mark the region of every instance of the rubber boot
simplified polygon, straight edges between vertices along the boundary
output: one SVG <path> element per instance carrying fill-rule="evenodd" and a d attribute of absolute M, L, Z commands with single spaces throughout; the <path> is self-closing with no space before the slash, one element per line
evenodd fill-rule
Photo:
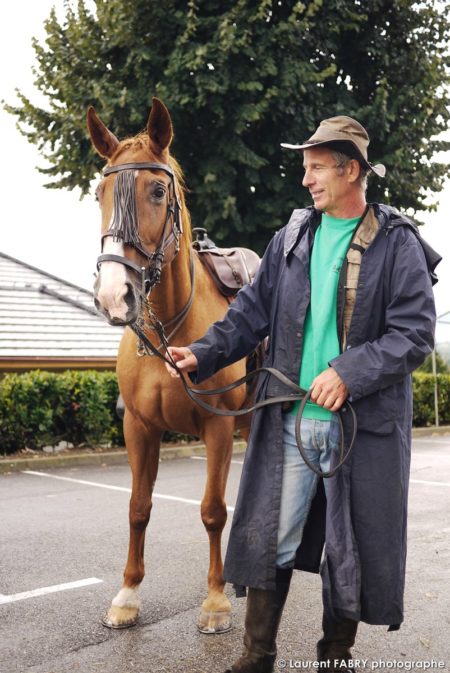
<path fill-rule="evenodd" d="M 354 644 L 358 626 L 358 622 L 347 618 L 340 618 L 334 621 L 324 613 L 322 623 L 324 635 L 317 643 L 317 658 L 319 662 L 329 661 L 329 667 L 320 669 L 335 673 L 346 673 L 350 668 L 350 663 L 352 660 L 351 648 Z"/>
<path fill-rule="evenodd" d="M 277 651 L 276 646 L 276 638 L 285 602 L 288 594 L 293 569 L 277 569 L 275 590 L 264 590 L 249 588 L 248 591 L 245 624 L 244 647 L 242 656 L 224 673 L 272 673 Z"/>

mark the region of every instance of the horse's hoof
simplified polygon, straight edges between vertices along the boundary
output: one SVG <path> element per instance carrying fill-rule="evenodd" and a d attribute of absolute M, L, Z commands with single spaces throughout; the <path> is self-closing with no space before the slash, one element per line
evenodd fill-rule
<path fill-rule="evenodd" d="M 136 608 L 131 608 L 112 606 L 101 620 L 103 625 L 108 628 L 115 629 L 123 629 L 132 627 L 136 625 L 138 620 L 139 612 Z"/>
<path fill-rule="evenodd" d="M 232 629 L 232 620 L 230 612 L 207 612 L 202 610 L 197 621 L 197 627 L 200 632 L 206 634 L 219 634 L 227 632 Z"/>

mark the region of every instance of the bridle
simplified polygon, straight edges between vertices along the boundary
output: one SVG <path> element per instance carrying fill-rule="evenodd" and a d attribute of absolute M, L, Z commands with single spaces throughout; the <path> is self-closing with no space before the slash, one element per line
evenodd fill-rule
<path fill-rule="evenodd" d="M 133 248 L 148 261 L 146 266 L 141 266 L 123 255 L 103 253 L 97 258 L 97 270 L 99 271 L 102 263 L 111 261 L 119 263 L 135 272 L 140 279 L 141 314 L 137 318 L 141 331 L 145 330 L 146 322 L 143 313 L 145 307 L 152 323 L 156 320 L 163 329 L 171 328 L 168 340 L 172 338 L 180 328 L 187 316 L 193 303 L 195 288 L 195 270 L 192 251 L 190 257 L 190 295 L 185 305 L 180 312 L 163 325 L 156 319 L 151 310 L 149 296 L 153 288 L 160 282 L 162 269 L 167 251 L 172 245 L 174 249 L 172 260 L 179 251 L 182 232 L 181 205 L 173 169 L 167 164 L 148 162 L 133 162 L 120 164 L 105 168 L 103 172 L 104 177 L 113 173 L 119 173 L 114 186 L 114 214 L 109 228 L 102 236 L 102 250 L 104 239 L 109 236 Z M 135 188 L 135 170 L 161 170 L 171 177 L 169 199 L 162 234 L 155 251 L 149 252 L 144 248 L 139 236 Z M 142 340 L 139 339 L 137 352 L 139 356 L 146 355 Z M 173 225 L 169 233 L 170 220 Z"/>
<path fill-rule="evenodd" d="M 133 162 L 120 164 L 103 169 L 103 175 L 107 176 L 114 173 L 119 173 L 114 188 L 114 204 L 113 221 L 109 228 L 102 236 L 102 250 L 104 238 L 111 236 L 116 241 L 120 241 L 132 247 L 147 260 L 147 266 L 140 266 L 125 256 L 113 254 L 101 254 L 97 259 L 97 270 L 100 270 L 101 264 L 110 261 L 117 262 L 137 273 L 141 280 L 142 291 L 145 296 L 160 282 L 162 268 L 166 252 L 170 246 L 174 245 L 174 255 L 178 254 L 180 237 L 183 232 L 181 217 L 181 205 L 177 189 L 174 171 L 169 165 L 151 162 Z M 171 178 L 169 200 L 163 229 L 159 243 L 154 252 L 148 252 L 143 246 L 139 237 L 136 207 L 135 182 L 135 174 L 136 170 L 160 170 L 166 173 Z M 170 219 L 172 223 L 172 231 L 168 233 Z"/>
<path fill-rule="evenodd" d="M 103 176 L 118 172 L 123 179 L 117 179 L 114 188 L 114 210 L 112 224 L 102 237 L 102 248 L 105 237 L 110 236 L 137 250 L 148 262 L 148 267 L 142 267 L 124 256 L 113 254 L 101 254 L 96 261 L 99 270 L 102 263 L 109 261 L 117 262 L 137 273 L 141 277 L 142 295 L 141 299 L 144 304 L 154 286 L 160 282 L 162 267 L 166 251 L 174 243 L 176 255 L 179 250 L 179 240 L 182 233 L 182 227 L 180 215 L 181 207 L 176 187 L 175 176 L 171 167 L 165 164 L 146 162 L 120 164 L 104 169 Z M 184 373 L 179 370 L 168 349 L 169 341 L 184 321 L 192 305 L 195 284 L 193 256 L 191 251 L 190 263 L 191 283 L 191 292 L 187 303 L 180 313 L 164 325 L 159 320 L 153 313 L 147 300 L 149 324 L 141 314 L 130 327 L 138 337 L 138 355 L 155 355 L 176 369 L 179 374 L 186 392 L 193 401 L 207 411 L 222 416 L 242 416 L 269 405 L 300 400 L 300 406 L 296 419 L 295 434 L 299 451 L 306 465 L 320 477 L 332 477 L 348 458 L 355 440 L 357 428 L 356 414 L 351 404 L 347 401 L 337 415 L 341 431 L 341 441 L 339 461 L 331 471 L 323 472 L 310 461 L 303 446 L 301 438 L 301 419 L 306 404 L 312 393 L 301 388 L 279 371 L 273 368 L 259 368 L 229 385 L 222 388 L 211 390 L 194 389 L 187 384 Z M 172 197 L 169 201 L 162 234 L 156 250 L 150 253 L 144 249 L 139 237 L 136 208 L 135 181 L 134 170 L 163 170 L 171 179 Z M 236 410 L 221 409 L 205 403 L 199 396 L 210 395 L 221 395 L 249 381 L 262 372 L 265 372 L 275 377 L 291 390 L 289 394 L 263 400 L 248 408 Z M 344 445 L 344 426 L 341 413 L 349 410 L 353 423 L 353 434 L 347 450 Z M 146 327 L 156 332 L 161 344 L 156 348 L 147 335 Z M 165 329 L 176 323 L 170 334 L 166 336 Z M 172 232 L 168 234 L 168 224 L 172 218 Z M 118 212 L 122 210 L 122 219 Z M 166 354 L 161 353 L 162 348 Z"/>

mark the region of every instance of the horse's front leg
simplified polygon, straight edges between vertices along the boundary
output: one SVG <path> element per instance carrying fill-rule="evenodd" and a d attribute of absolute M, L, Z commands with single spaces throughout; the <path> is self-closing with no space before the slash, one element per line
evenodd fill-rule
<path fill-rule="evenodd" d="M 129 527 L 130 532 L 128 558 L 124 572 L 124 581 L 119 593 L 115 596 L 109 609 L 102 621 L 105 626 L 112 628 L 127 628 L 136 624 L 140 609 L 140 600 L 138 594 L 139 586 L 143 579 L 145 573 L 144 562 L 144 548 L 146 527 L 149 521 L 152 504 L 152 493 L 158 469 L 161 432 L 154 429 L 146 427 L 127 411 L 124 420 L 124 433 L 132 475 L 132 491 L 129 508 Z"/>
<path fill-rule="evenodd" d="M 207 478 L 204 495 L 201 506 L 201 516 L 209 537 L 210 553 L 210 560 L 208 576 L 208 595 L 203 603 L 197 625 L 200 631 L 204 633 L 219 633 L 227 631 L 231 628 L 231 604 L 224 592 L 223 567 L 221 548 L 221 535 L 227 519 L 227 511 L 224 496 L 231 458 L 233 442 L 234 419 L 214 417 L 206 423 L 203 436 L 207 450 Z"/>

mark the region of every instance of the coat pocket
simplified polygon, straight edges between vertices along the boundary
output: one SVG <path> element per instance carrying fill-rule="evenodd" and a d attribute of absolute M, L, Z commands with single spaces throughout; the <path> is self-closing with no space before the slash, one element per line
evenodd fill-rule
<path fill-rule="evenodd" d="M 376 435 L 385 436 L 390 434 L 394 431 L 396 414 L 396 401 L 391 388 L 385 388 L 363 398 L 354 403 L 354 408 L 356 413 L 358 430 Z"/>

